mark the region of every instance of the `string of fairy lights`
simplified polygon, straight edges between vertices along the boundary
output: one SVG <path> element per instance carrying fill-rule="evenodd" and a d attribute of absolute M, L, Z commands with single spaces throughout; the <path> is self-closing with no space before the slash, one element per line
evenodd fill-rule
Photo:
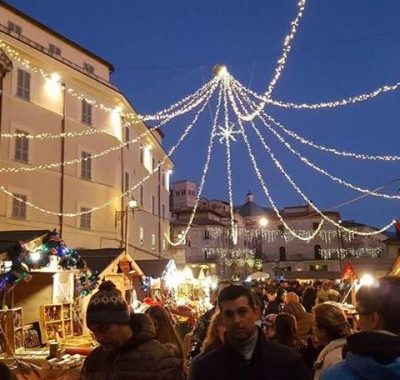
<path fill-rule="evenodd" d="M 377 197 L 380 197 L 388 199 L 400 199 L 400 195 L 392 195 L 384 193 L 378 193 L 374 191 L 369 189 L 365 189 L 355 185 L 347 181 L 333 175 L 328 172 L 312 162 L 304 156 L 298 151 L 293 148 L 278 132 L 274 130 L 271 126 L 265 119 L 266 118 L 274 123 L 274 119 L 264 112 L 262 115 L 259 115 L 259 119 L 263 122 L 264 126 L 274 135 L 275 135 L 280 142 L 292 153 L 308 166 L 314 170 L 324 175 L 333 181 L 357 191 L 366 194 Z M 251 103 L 251 101 L 245 96 L 246 101 Z"/>
<path fill-rule="evenodd" d="M 122 142 L 88 157 L 82 157 L 60 162 L 50 162 L 37 165 L 25 165 L 0 167 L 0 175 L 40 171 L 79 164 L 89 159 L 96 159 L 135 143 L 142 141 L 148 135 L 177 118 L 192 112 L 194 116 L 177 141 L 147 175 L 121 194 L 103 203 L 79 212 L 69 212 L 63 213 L 48 209 L 27 200 L 21 198 L 1 184 L 0 191 L 12 198 L 42 213 L 55 216 L 76 217 L 104 209 L 130 194 L 158 172 L 184 141 L 206 108 L 210 106 L 214 93 L 218 94 L 199 187 L 188 223 L 177 239 L 172 240 L 166 235 L 169 244 L 176 246 L 183 244 L 194 222 L 206 184 L 216 138 L 225 146 L 226 162 L 227 190 L 229 200 L 230 236 L 234 245 L 238 243 L 238 232 L 235 218 L 233 202 L 234 198 L 232 180 L 233 173 L 232 158 L 232 144 L 243 141 L 256 176 L 266 197 L 278 219 L 292 237 L 307 242 L 319 235 L 325 222 L 349 234 L 364 236 L 377 235 L 392 227 L 396 222 L 394 219 L 380 229 L 366 232 L 348 228 L 330 217 L 313 203 L 287 171 L 282 163 L 275 155 L 272 147 L 266 140 L 257 123 L 270 133 L 296 157 L 308 167 L 343 186 L 367 195 L 388 199 L 400 199 L 400 195 L 383 193 L 361 187 L 330 173 L 313 162 L 292 146 L 279 131 L 301 143 L 323 152 L 342 157 L 386 162 L 399 161 L 400 156 L 383 154 L 379 155 L 351 152 L 319 144 L 298 134 L 284 125 L 265 110 L 270 105 L 287 109 L 327 109 L 347 106 L 370 100 L 389 92 L 398 91 L 400 82 L 390 85 L 385 85 L 373 91 L 346 98 L 331 101 L 315 103 L 295 103 L 272 99 L 272 94 L 284 70 L 306 6 L 306 0 L 298 0 L 296 14 L 290 25 L 290 29 L 283 42 L 283 48 L 272 77 L 264 94 L 259 94 L 244 86 L 229 73 L 225 66 L 217 65 L 214 70 L 214 76 L 197 90 L 156 113 L 143 115 L 129 111 L 120 104 L 108 105 L 62 82 L 60 76 L 44 69 L 31 62 L 18 48 L 5 41 L 0 39 L 0 47 L 13 61 L 26 70 L 58 85 L 59 90 L 104 112 L 117 116 L 120 121 L 119 129 L 142 124 L 146 126 L 146 131 L 131 140 Z M 311 234 L 301 234 L 288 224 L 272 196 L 253 149 L 248 131 L 252 131 L 277 169 L 284 177 L 292 188 L 321 218 L 317 227 Z M 80 131 L 67 131 L 63 133 L 40 133 L 34 134 L 2 133 L 0 137 L 6 139 L 53 140 L 63 138 L 67 139 L 104 133 L 115 134 L 115 128 L 90 128 Z M 143 123 L 154 120 L 158 125 L 148 127 Z"/>
<path fill-rule="evenodd" d="M 265 182 L 259 169 L 247 137 L 242 126 L 243 136 L 255 171 L 259 179 L 264 191 L 276 214 L 289 232 L 297 238 L 301 240 L 310 240 L 316 236 L 322 225 L 323 220 L 325 220 L 339 229 L 346 232 L 356 234 L 354 235 L 366 236 L 377 235 L 392 227 L 397 221 L 393 220 L 380 229 L 374 231 L 368 232 L 357 231 L 349 229 L 323 213 L 304 193 L 296 183 L 290 176 L 284 168 L 280 161 L 276 158 L 271 149 L 266 143 L 264 138 L 256 127 L 252 121 L 251 126 L 256 133 L 265 149 L 269 154 L 273 162 L 288 181 L 296 192 L 299 194 L 312 209 L 322 217 L 321 223 L 320 224 L 313 234 L 308 237 L 295 236 L 296 232 L 290 229 L 290 228 L 278 214 L 279 210 L 275 210 L 274 203 L 265 184 Z M 228 91 L 232 106 L 234 110 L 238 109 L 235 98 L 231 91 Z M 257 106 L 246 97 L 245 96 L 245 100 L 249 106 L 254 108 Z M 265 119 L 261 116 L 257 117 L 267 126 Z M 243 103 L 238 96 L 239 101 L 244 108 Z M 242 125 L 239 117 L 238 122 Z M 370 195 L 374 195 L 373 191 Z M 376 196 L 379 193 L 375 193 Z"/>
<path fill-rule="evenodd" d="M 46 209 L 31 202 L 24 200 L 5 188 L 2 184 L 0 187 L 0 191 L 1 191 L 10 197 L 38 211 L 48 215 L 70 217 L 75 217 L 87 214 L 104 209 L 111 206 L 116 202 L 125 197 L 130 195 L 133 191 L 142 185 L 166 163 L 167 159 L 173 155 L 175 151 L 181 144 L 187 136 L 208 104 L 207 100 L 198 111 L 190 124 L 186 128 L 176 143 L 153 169 L 153 170 L 133 186 L 118 196 L 106 202 L 79 212 L 71 213 L 63 213 Z M 216 84 L 214 90 L 209 95 L 210 98 L 217 87 Z"/>
<path fill-rule="evenodd" d="M 289 32 L 286 36 L 284 40 L 283 48 L 282 53 L 280 57 L 277 62 L 278 63 L 275 69 L 274 75 L 268 86 L 267 90 L 262 96 L 262 98 L 260 102 L 250 114 L 246 115 L 238 111 L 237 115 L 240 119 L 246 121 L 250 121 L 254 119 L 264 109 L 266 105 L 269 101 L 271 95 L 286 65 L 287 59 L 292 47 L 292 42 L 296 36 L 300 21 L 304 13 L 305 6 L 306 4 L 306 0 L 299 0 L 297 4 L 298 9 L 296 15 L 294 19 L 291 23 L 291 27 Z"/>
<path fill-rule="evenodd" d="M 330 147 L 323 146 L 301 136 L 292 130 L 288 129 L 280 122 L 268 115 L 268 116 L 273 123 L 288 135 L 294 138 L 303 144 L 313 147 L 313 148 L 340 156 L 353 158 L 365 160 L 398 161 L 400 160 L 400 156 L 394 155 L 374 155 L 363 153 L 358 153 L 345 151 Z M 260 98 L 260 96 L 244 86 L 237 80 L 231 76 L 231 84 L 234 89 L 244 94 Z M 379 89 L 387 88 L 387 91 L 393 91 L 398 89 L 398 85 L 393 86 L 384 86 Z M 367 96 L 367 94 L 348 99 L 362 98 L 361 102 L 373 98 Z M 386 91 L 380 90 L 375 90 L 376 96 Z M 349 101 L 346 105 L 356 103 L 353 101 Z M 342 102 L 341 100 L 336 102 Z"/>
<path fill-rule="evenodd" d="M 178 246 L 184 243 L 193 223 L 202 195 L 206 183 L 206 179 L 210 164 L 216 135 L 217 125 L 220 112 L 221 105 L 223 93 L 223 89 L 224 88 L 220 87 L 216 109 L 212 125 L 212 128 L 207 149 L 206 159 L 202 171 L 202 175 L 194 204 L 190 218 L 188 223 L 186 227 L 180 235 L 177 241 L 172 241 L 167 234 L 165 236 L 170 245 L 174 246 Z"/>

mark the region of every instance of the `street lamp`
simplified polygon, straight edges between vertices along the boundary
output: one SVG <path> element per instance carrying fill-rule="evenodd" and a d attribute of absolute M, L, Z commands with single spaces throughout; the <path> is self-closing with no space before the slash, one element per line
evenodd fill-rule
<path fill-rule="evenodd" d="M 125 210 L 117 211 L 116 210 L 115 219 L 115 226 L 117 226 L 118 221 L 123 219 L 124 217 L 125 219 L 125 230 L 123 242 L 124 242 L 125 252 L 127 255 L 129 252 L 129 228 L 130 224 L 129 215 L 130 210 L 133 214 L 135 212 L 133 211 L 138 211 L 139 209 L 137 201 L 134 199 L 130 199 L 132 200 L 129 200 L 126 206 Z"/>
<path fill-rule="evenodd" d="M 263 217 L 261 219 L 260 217 L 259 223 L 258 221 L 259 226 L 264 228 L 265 227 L 269 224 L 269 220 L 267 218 Z"/>

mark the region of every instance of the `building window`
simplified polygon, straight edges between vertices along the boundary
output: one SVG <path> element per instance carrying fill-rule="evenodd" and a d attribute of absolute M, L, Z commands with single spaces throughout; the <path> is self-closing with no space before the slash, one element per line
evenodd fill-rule
<path fill-rule="evenodd" d="M 155 202 L 155 197 L 156 196 L 152 195 L 152 202 L 151 206 L 152 214 L 155 215 L 155 206 L 156 200 Z"/>
<path fill-rule="evenodd" d="M 140 153 L 144 156 L 142 157 L 141 158 L 143 166 L 147 169 L 148 172 L 152 172 L 152 168 L 153 164 L 152 154 L 151 147 L 149 146 L 145 146 L 143 147 L 142 148 L 142 153 Z"/>
<path fill-rule="evenodd" d="M 14 156 L 15 160 L 16 160 L 28 163 L 29 159 L 29 139 L 24 136 L 20 136 L 22 137 L 17 137 L 15 140 L 15 152 Z M 24 131 L 17 129 L 15 133 L 23 135 L 28 135 L 28 133 Z"/>
<path fill-rule="evenodd" d="M 156 240 L 156 235 L 153 233 L 151 237 L 151 242 L 153 252 L 155 250 Z"/>
<path fill-rule="evenodd" d="M 81 119 L 82 123 L 89 125 L 92 125 L 92 105 L 87 102 L 86 100 L 82 99 L 82 117 Z"/>
<path fill-rule="evenodd" d="M 140 245 L 143 245 L 144 243 L 144 231 L 143 227 L 140 227 L 139 233 Z"/>
<path fill-rule="evenodd" d="M 164 170 L 163 169 L 161 176 L 162 182 L 162 186 L 166 187 L 165 186 L 165 176 L 166 174 Z"/>
<path fill-rule="evenodd" d="M 125 172 L 124 179 L 124 193 L 128 192 L 128 190 L 130 189 L 130 185 L 129 181 L 130 183 L 129 173 L 127 172 Z"/>
<path fill-rule="evenodd" d="M 80 214 L 80 227 L 81 229 L 90 230 L 91 228 L 91 213 Z M 82 212 L 86 212 L 90 210 L 89 208 L 81 207 L 80 210 Z"/>
<path fill-rule="evenodd" d="M 125 127 L 124 132 L 124 143 L 126 143 L 126 146 L 129 150 L 130 146 L 129 142 L 130 140 L 130 131 L 129 127 Z"/>
<path fill-rule="evenodd" d="M 139 151 L 139 155 L 140 163 L 143 164 L 144 160 L 144 148 L 142 144 L 140 144 Z"/>
<path fill-rule="evenodd" d="M 143 185 L 140 185 L 140 206 L 143 207 L 144 207 L 144 190 Z"/>
<path fill-rule="evenodd" d="M 165 206 L 163 203 L 162 208 L 162 217 L 165 218 Z"/>
<path fill-rule="evenodd" d="M 152 171 L 154 171 L 156 167 L 155 159 L 153 157 L 152 159 Z"/>
<path fill-rule="evenodd" d="M 17 96 L 25 100 L 30 100 L 31 75 L 30 73 L 21 69 L 18 69 L 17 74 Z"/>
<path fill-rule="evenodd" d="M 315 247 L 314 245 L 314 256 L 316 260 L 321 260 L 322 258 L 321 250 L 321 246 L 320 245 L 316 245 Z"/>
<path fill-rule="evenodd" d="M 61 56 L 61 49 L 57 46 L 53 44 L 50 43 L 49 46 L 49 54 L 53 55 L 54 56 Z"/>
<path fill-rule="evenodd" d="M 284 225 L 279 225 L 278 228 L 279 233 L 282 235 L 284 234 L 285 230 L 285 229 Z"/>
<path fill-rule="evenodd" d="M 208 230 L 206 228 L 204 231 L 204 240 L 209 240 L 210 238 L 210 234 Z"/>
<path fill-rule="evenodd" d="M 87 152 L 81 152 L 81 159 L 82 157 L 81 166 L 81 177 L 82 179 L 91 180 L 92 178 L 92 161 L 91 154 Z"/>
<path fill-rule="evenodd" d="M 19 198 L 24 202 L 21 202 L 13 197 L 12 210 L 12 216 L 13 218 L 26 219 L 26 206 L 27 196 L 25 195 L 14 193 L 13 195 L 18 198 Z"/>
<path fill-rule="evenodd" d="M 164 238 L 162 241 L 162 249 L 165 254 L 166 248 L 166 241 Z"/>
<path fill-rule="evenodd" d="M 85 62 L 84 61 L 83 67 L 85 71 L 91 74 L 95 73 L 94 72 L 94 67 L 91 65 Z"/>
<path fill-rule="evenodd" d="M 8 21 L 8 25 L 7 26 L 9 31 L 18 34 L 22 34 L 22 30 L 21 26 L 18 25 L 11 21 Z"/>
<path fill-rule="evenodd" d="M 286 261 L 286 248 L 282 246 L 282 247 L 279 248 L 279 260 L 282 261 Z"/>

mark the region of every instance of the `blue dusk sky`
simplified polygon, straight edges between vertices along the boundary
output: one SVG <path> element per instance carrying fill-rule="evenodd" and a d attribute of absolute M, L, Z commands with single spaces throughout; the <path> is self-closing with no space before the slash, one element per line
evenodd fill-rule
<path fill-rule="evenodd" d="M 140 113 L 154 113 L 189 94 L 211 78 L 213 65 L 220 63 L 226 64 L 231 74 L 255 91 L 263 92 L 272 77 L 276 62 L 281 52 L 283 40 L 296 13 L 296 0 L 199 0 L 97 1 L 9 0 L 12 5 L 111 62 L 116 67 L 111 79 L 128 97 Z M 337 99 L 371 91 L 383 85 L 400 82 L 400 0 L 309 0 L 285 69 L 273 93 L 275 99 L 297 102 L 316 102 Z M 290 129 L 318 143 L 350 151 L 377 154 L 399 154 L 400 91 L 385 94 L 367 102 L 330 110 L 287 110 L 269 106 L 266 110 Z M 287 170 L 314 203 L 327 210 L 358 196 L 357 192 L 346 188 L 313 171 L 298 160 L 267 130 L 263 130 L 263 135 Z M 314 162 L 335 175 L 357 185 L 371 189 L 400 176 L 400 163 L 367 162 L 337 157 L 302 146 L 290 139 L 293 146 Z M 172 157 L 176 165 L 172 180 L 189 179 L 199 182 L 205 155 L 211 124 L 209 112 L 205 112 L 185 144 Z M 367 197 L 339 208 L 343 219 L 353 219 L 379 227 L 400 216 L 400 201 Z M 235 204 L 242 203 L 248 190 L 252 189 L 257 203 L 267 206 L 267 201 L 255 175 L 242 140 L 232 144 L 233 187 Z M 271 194 L 280 208 L 304 203 L 276 169 L 266 152 L 256 140 L 256 135 L 250 133 L 250 139 Z M 216 144 L 205 192 L 206 197 L 227 199 L 226 166 L 224 145 Z M 174 144 L 191 118 L 184 116 L 164 128 L 166 148 Z M 387 194 L 396 194 L 400 186 L 399 181 L 384 188 Z"/>

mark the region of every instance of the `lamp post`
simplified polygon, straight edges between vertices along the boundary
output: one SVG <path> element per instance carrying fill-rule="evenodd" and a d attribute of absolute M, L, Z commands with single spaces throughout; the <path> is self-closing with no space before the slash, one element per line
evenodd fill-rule
<path fill-rule="evenodd" d="M 123 245 L 125 249 L 126 254 L 129 254 L 129 233 L 130 221 L 129 214 L 130 210 L 133 213 L 138 210 L 138 205 L 136 200 L 132 198 L 127 204 L 125 210 L 117 211 L 116 210 L 115 219 L 115 226 L 117 226 L 118 221 L 124 218 L 125 218 L 125 227 L 123 241 Z"/>

